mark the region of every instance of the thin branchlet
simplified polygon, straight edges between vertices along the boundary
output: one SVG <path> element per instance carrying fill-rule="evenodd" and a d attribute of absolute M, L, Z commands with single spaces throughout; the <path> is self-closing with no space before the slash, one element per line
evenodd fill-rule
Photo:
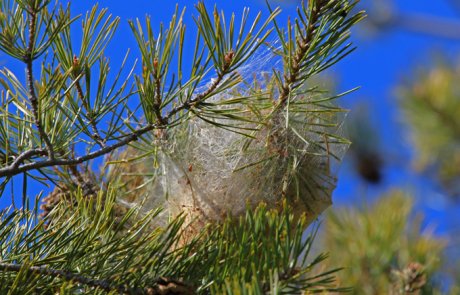
<path fill-rule="evenodd" d="M 43 149 L 30 149 L 32 150 L 28 150 L 18 155 L 15 159 L 11 166 L 15 168 L 18 168 L 20 164 L 22 164 L 25 160 L 29 159 L 34 156 L 45 156 L 47 155 L 47 151 Z"/>
<path fill-rule="evenodd" d="M 44 276 L 57 277 L 67 281 L 72 282 L 89 287 L 110 292 L 114 291 L 123 294 L 135 295 L 140 294 L 156 295 L 179 294 L 189 295 L 194 294 L 194 288 L 178 280 L 161 277 L 154 281 L 152 286 L 141 288 L 140 287 L 136 288 L 121 284 L 117 284 L 108 279 L 96 279 L 88 277 L 68 271 L 42 266 L 27 266 L 19 264 L 7 263 L 0 263 L 0 270 L 4 272 L 14 272 L 18 273 L 25 269 L 28 272 Z"/>
<path fill-rule="evenodd" d="M 158 67 L 158 60 L 159 59 L 155 58 L 153 64 L 154 71 L 153 76 L 154 81 L 155 85 L 155 90 L 153 107 L 158 123 L 162 125 L 166 125 L 168 121 L 164 119 L 161 111 L 162 99 L 161 89 L 162 81 L 162 77 L 160 71 Z"/>
<path fill-rule="evenodd" d="M 77 165 L 70 165 L 69 168 L 70 173 L 73 175 L 79 187 L 81 187 L 83 191 L 85 196 L 96 196 L 97 194 L 96 190 L 97 190 L 96 186 L 95 185 L 91 179 L 87 180 L 84 178 L 78 169 Z"/>
<path fill-rule="evenodd" d="M 181 105 L 173 108 L 169 115 L 164 118 L 168 121 L 172 116 L 185 109 L 189 109 L 197 105 L 204 100 L 217 89 L 217 88 L 224 79 L 226 75 L 230 74 L 230 67 L 234 57 L 234 51 L 229 51 L 224 58 L 224 64 L 221 70 L 217 72 L 217 76 L 212 82 L 210 86 L 203 92 L 197 95 L 193 98 L 187 101 Z"/>
<path fill-rule="evenodd" d="M 298 81 L 298 77 L 300 73 L 302 61 L 305 55 L 309 50 L 317 27 L 317 23 L 320 18 L 320 12 L 324 5 L 325 5 L 326 1 L 317 0 L 309 2 L 311 6 L 310 17 L 304 36 L 300 33 L 296 36 L 297 51 L 296 50 L 289 73 L 285 75 L 285 80 L 282 86 L 281 93 L 279 99 L 279 103 L 283 105 L 285 104 L 292 90 L 292 88 Z"/>
<path fill-rule="evenodd" d="M 23 165 L 18 167 L 11 165 L 7 167 L 0 169 L 0 177 L 11 177 L 18 174 L 28 171 L 36 169 L 48 167 L 57 166 L 77 165 L 104 155 L 109 153 L 132 142 L 137 140 L 141 136 L 146 133 L 158 128 L 158 125 L 150 124 L 140 128 L 124 137 L 123 139 L 111 145 L 100 148 L 100 149 L 81 156 L 69 159 L 50 159 L 29 163 Z"/>
<path fill-rule="evenodd" d="M 5 272 L 5 271 L 14 272 L 20 272 L 25 266 L 27 271 L 36 274 L 61 278 L 67 281 L 72 281 L 88 286 L 101 289 L 107 291 L 119 290 L 117 288 L 112 286 L 108 281 L 104 280 L 99 280 L 87 277 L 67 271 L 59 270 L 41 266 L 26 266 L 18 264 L 6 263 L 0 263 L 0 269 Z"/>
<path fill-rule="evenodd" d="M 35 41 L 37 14 L 33 7 L 29 7 L 28 14 L 29 12 L 29 38 L 28 45 L 24 59 L 26 66 L 26 75 L 28 90 L 29 99 L 31 103 L 34 122 L 38 130 L 41 139 L 44 141 L 49 159 L 52 160 L 55 158 L 53 146 L 42 125 L 39 110 L 38 100 L 33 83 L 34 83 L 33 73 L 34 45 Z"/>
<path fill-rule="evenodd" d="M 165 125 L 155 124 L 149 124 L 138 129 L 128 134 L 117 142 L 111 145 L 107 145 L 97 150 L 78 157 L 74 157 L 70 159 L 56 159 L 54 158 L 25 164 L 21 166 L 17 163 L 14 163 L 4 168 L 0 169 L 0 177 L 10 177 L 25 172 L 36 169 L 55 166 L 60 166 L 77 165 L 110 153 L 117 149 L 137 140 L 140 137 L 147 133 L 156 129 L 165 129 L 168 125 L 168 121 L 181 111 L 200 104 L 216 89 L 223 80 L 228 71 L 230 64 L 227 64 L 218 75 L 211 85 L 203 92 L 198 94 L 193 98 L 174 108 L 165 116 L 163 118 Z M 27 159 L 28 154 L 22 157 L 21 162 Z"/>

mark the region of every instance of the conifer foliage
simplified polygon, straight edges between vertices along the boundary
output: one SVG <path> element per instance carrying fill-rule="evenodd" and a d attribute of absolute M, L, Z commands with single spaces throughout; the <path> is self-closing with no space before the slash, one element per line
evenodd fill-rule
<path fill-rule="evenodd" d="M 268 6 L 268 17 L 263 20 L 261 12 L 252 17 L 246 9 L 239 22 L 216 9 L 210 11 L 202 1 L 196 4 L 196 43 L 186 44 L 186 28 L 183 22 L 184 10 L 177 9 L 168 25 L 154 25 L 149 18 L 129 22 L 135 41 L 139 64 L 128 65 L 128 53 L 119 71 L 113 74 L 105 51 L 121 21 L 96 5 L 81 18 L 71 15 L 69 7 L 50 0 L 6 0 L 1 2 L 0 27 L 0 50 L 25 66 L 25 77 L 5 67 L 1 70 L 0 171 L 2 196 L 18 176 L 23 178 L 23 208 L 13 207 L 2 211 L 0 225 L 0 289 L 11 294 L 79 294 L 83 293 L 160 294 L 291 294 L 340 290 L 334 283 L 335 269 L 312 273 L 313 269 L 327 257 L 323 254 L 313 258 L 309 255 L 314 234 L 305 239 L 303 233 L 312 220 L 328 206 L 335 183 L 334 168 L 349 142 L 339 136 L 343 110 L 334 103 L 336 99 L 346 94 L 329 94 L 312 83 L 312 78 L 332 66 L 354 49 L 348 41 L 350 28 L 364 17 L 354 9 L 358 2 L 346 0 L 310 0 L 299 6 L 296 18 L 284 27 L 276 20 L 280 10 Z M 38 198 L 33 210 L 28 210 L 28 186 L 31 182 L 56 185 L 55 192 L 47 197 L 43 212 L 38 212 Z M 103 156 L 103 169 L 96 170 L 90 162 Z M 194 48 L 192 60 L 183 60 L 184 48 Z M 75 28 L 81 28 L 81 41 L 74 38 Z"/>

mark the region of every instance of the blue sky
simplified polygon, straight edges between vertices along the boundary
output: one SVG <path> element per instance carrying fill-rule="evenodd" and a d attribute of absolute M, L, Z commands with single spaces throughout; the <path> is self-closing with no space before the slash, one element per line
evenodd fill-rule
<path fill-rule="evenodd" d="M 409 160 L 412 154 L 407 138 L 407 132 L 401 124 L 401 118 L 397 110 L 394 95 L 396 85 L 401 81 L 411 77 L 414 68 L 429 66 L 432 62 L 436 52 L 446 54 L 453 59 L 460 50 L 460 42 L 439 38 L 402 30 L 394 29 L 372 36 L 365 34 L 360 27 L 353 29 L 353 40 L 358 49 L 329 72 L 337 83 L 338 92 L 361 86 L 360 90 L 344 98 L 340 103 L 351 110 L 358 102 L 364 102 L 369 105 L 371 117 L 378 128 L 381 138 L 381 149 L 394 159 L 385 167 L 385 176 L 383 185 L 375 187 L 362 184 L 346 162 L 339 173 L 339 184 L 333 198 L 337 206 L 354 205 L 364 202 L 393 187 L 398 187 L 414 192 L 418 200 L 418 208 L 427 215 L 427 223 L 437 224 L 439 233 L 452 233 L 452 230 L 460 225 L 459 206 L 439 197 L 439 192 L 411 171 Z M 121 24 L 107 52 L 116 68 L 128 48 L 135 49 L 135 41 L 127 22 L 130 19 L 139 18 L 143 19 L 145 15 L 150 15 L 153 23 L 168 22 L 175 9 L 176 1 L 143 0 L 115 1 L 104 0 L 99 2 L 101 7 L 107 7 L 110 13 L 121 18 Z M 421 0 L 417 1 L 401 0 L 396 4 L 401 11 L 432 14 L 444 17 L 456 17 L 455 12 L 442 1 L 435 1 Z M 253 17 L 260 9 L 267 16 L 267 11 L 264 1 L 255 0 L 251 1 L 231 0 L 233 1 L 205 1 L 211 8 L 215 3 L 226 13 L 235 12 L 238 16 L 245 6 L 251 7 Z M 177 1 L 179 7 L 187 6 L 186 21 L 190 40 L 194 39 L 194 26 L 191 15 L 196 15 L 193 1 Z M 288 15 L 295 15 L 295 1 L 280 1 L 272 5 L 280 5 L 283 10 L 279 20 L 284 24 Z M 71 7 L 74 14 L 84 13 L 92 7 L 94 1 L 73 1 Z M 24 69 L 6 61 L 6 65 L 23 74 Z M 5 206 L 9 201 L 4 196 L 0 202 Z M 138 54 L 134 49 L 133 57 Z"/>

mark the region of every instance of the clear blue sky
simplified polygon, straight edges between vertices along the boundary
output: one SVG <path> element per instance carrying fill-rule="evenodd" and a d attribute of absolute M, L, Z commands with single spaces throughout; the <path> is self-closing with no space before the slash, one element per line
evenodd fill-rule
<path fill-rule="evenodd" d="M 345 164 L 339 175 L 339 185 L 334 195 L 334 201 L 338 206 L 361 203 L 395 186 L 414 191 L 419 201 L 419 208 L 428 216 L 428 222 L 437 224 L 440 232 L 449 232 L 460 226 L 459 206 L 440 199 L 437 190 L 426 184 L 425 180 L 412 174 L 408 161 L 412 153 L 408 145 L 398 112 L 395 107 L 394 88 L 397 83 L 411 74 L 414 67 L 430 65 L 434 50 L 445 53 L 453 57 L 460 49 L 460 42 L 438 38 L 401 30 L 393 30 L 370 38 L 365 36 L 359 28 L 354 30 L 353 40 L 359 49 L 333 69 L 330 74 L 337 79 L 339 92 L 358 86 L 363 87 L 357 92 L 344 98 L 341 104 L 352 109 L 357 102 L 365 101 L 373 108 L 372 115 L 382 136 L 383 150 L 395 160 L 388 164 L 385 171 L 384 185 L 376 187 L 366 186 L 351 172 L 350 165 Z M 101 7 L 108 7 L 111 14 L 121 17 L 121 24 L 117 33 L 108 49 L 107 54 L 116 65 L 122 58 L 128 48 L 135 49 L 135 42 L 127 23 L 127 19 L 142 18 L 147 14 L 151 16 L 152 23 L 168 22 L 175 9 L 176 1 L 142 0 L 119 1 L 105 0 L 99 2 Z M 402 11 L 408 11 L 433 14 L 445 17 L 455 17 L 454 12 L 440 0 L 434 2 L 427 0 L 411 1 L 401 0 L 399 6 Z M 230 1 L 206 1 L 209 7 L 215 4 L 226 13 L 234 12 L 238 15 L 245 6 L 249 6 L 254 16 L 260 9 L 267 15 L 264 1 L 254 0 L 250 1 L 232 0 Z M 178 1 L 179 7 L 187 6 L 186 21 L 190 39 L 194 38 L 194 26 L 191 15 L 196 14 L 193 5 L 195 1 Z M 284 23 L 287 16 L 295 14 L 295 1 L 281 1 L 276 3 L 284 9 L 281 18 Z M 92 7 L 93 1 L 72 1 L 72 11 L 76 14 L 83 13 Z M 5 62 L 19 73 L 23 73 L 24 69 Z M 9 202 L 4 196 L 0 202 L 3 206 Z M 134 50 L 133 55 L 138 54 Z"/>

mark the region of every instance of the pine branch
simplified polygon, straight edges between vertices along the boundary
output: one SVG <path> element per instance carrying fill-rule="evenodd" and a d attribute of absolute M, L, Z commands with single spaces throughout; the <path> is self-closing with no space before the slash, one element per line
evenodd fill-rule
<path fill-rule="evenodd" d="M 166 218 L 159 209 L 142 213 L 139 206 L 125 210 L 116 202 L 118 189 L 111 188 L 90 199 L 86 198 L 80 189 L 68 193 L 69 197 L 55 205 L 43 221 L 36 222 L 36 213 L 18 210 L 7 210 L 0 213 L 0 243 L 9 249 L 0 253 L 0 293 L 4 290 L 23 292 L 34 290 L 53 292 L 60 289 L 72 292 L 93 292 L 100 294 L 97 290 L 130 294 L 209 294 L 213 290 L 220 290 L 229 279 L 237 278 L 243 288 L 251 280 L 263 290 L 273 290 L 273 286 L 287 294 L 298 294 L 302 291 L 338 291 L 334 278 L 337 269 L 313 271 L 328 257 L 323 254 L 311 257 L 311 248 L 317 229 L 305 238 L 305 229 L 308 223 L 305 217 L 295 217 L 291 208 L 286 207 L 280 211 L 267 209 L 263 204 L 254 210 L 247 208 L 246 215 L 239 219 L 229 217 L 219 223 L 215 223 L 203 228 L 193 236 L 187 236 L 190 229 L 185 222 L 185 216 L 179 216 L 164 222 Z"/>
<path fill-rule="evenodd" d="M 70 159 L 49 159 L 25 164 L 21 166 L 13 165 L 0 169 L 0 177 L 11 177 L 18 174 L 32 170 L 37 169 L 48 167 L 57 166 L 63 166 L 80 164 L 104 155 L 109 153 L 132 142 L 137 140 L 141 136 L 155 129 L 161 129 L 160 127 L 154 124 L 149 124 L 125 136 L 123 140 L 118 141 L 118 142 L 82 156 Z M 28 153 L 29 158 L 33 154 Z M 23 161 L 27 158 L 23 158 L 22 161 Z"/>
<path fill-rule="evenodd" d="M 225 54 L 225 63 L 221 71 L 217 71 L 217 77 L 213 80 L 211 85 L 207 89 L 207 90 L 197 95 L 193 98 L 187 101 L 183 104 L 179 106 L 172 109 L 170 113 L 165 119 L 167 122 L 171 118 L 176 114 L 185 109 L 189 109 L 197 106 L 216 90 L 217 88 L 224 79 L 224 78 L 229 72 L 230 65 L 232 61 L 234 52 L 231 51 Z"/>
<path fill-rule="evenodd" d="M 281 94 L 279 98 L 279 102 L 281 105 L 285 105 L 294 84 L 298 83 L 298 77 L 300 73 L 301 63 L 305 55 L 309 50 L 318 24 L 317 23 L 319 19 L 319 13 L 323 6 L 328 2 L 321 0 L 316 0 L 308 3 L 313 3 L 311 9 L 310 19 L 309 19 L 307 28 L 304 37 L 300 33 L 295 37 L 297 38 L 296 43 L 298 47 L 294 57 L 292 61 L 292 64 L 289 75 L 286 77 L 284 82 L 282 86 L 282 90 Z"/>
<path fill-rule="evenodd" d="M 67 281 L 73 281 L 90 287 L 99 288 L 106 291 L 118 291 L 122 293 L 127 293 L 127 288 L 124 286 L 118 286 L 114 287 L 109 281 L 105 280 L 99 280 L 83 276 L 73 273 L 41 266 L 28 266 L 16 264 L 6 263 L 0 263 L 0 270 L 4 271 L 17 272 L 21 271 L 25 268 L 27 272 L 31 272 L 36 274 L 54 277 L 59 277 Z"/>
<path fill-rule="evenodd" d="M 39 150 L 34 152 L 29 151 L 24 152 L 22 157 L 14 162 L 10 165 L 4 168 L 0 169 L 0 177 L 10 177 L 25 172 L 46 167 L 75 165 L 80 164 L 112 152 L 119 148 L 127 145 L 132 142 L 137 141 L 142 136 L 156 129 L 166 129 L 168 125 L 149 124 L 145 126 L 125 135 L 123 139 L 111 145 L 107 145 L 85 155 L 68 159 L 60 159 L 54 158 L 25 164 L 21 166 L 20 164 L 34 156 L 39 154 Z M 188 109 L 193 106 L 197 107 L 216 89 L 223 80 L 225 72 L 222 72 L 204 92 L 198 94 L 190 100 L 185 102 L 179 106 L 172 109 L 163 119 L 166 122 L 184 109 Z"/>
<path fill-rule="evenodd" d="M 43 149 L 32 149 L 24 152 L 17 156 L 13 163 L 11 165 L 12 169 L 17 169 L 25 160 L 29 159 L 34 156 L 44 156 L 49 154 Z"/>
<path fill-rule="evenodd" d="M 446 129 L 451 131 L 455 138 L 460 139 L 460 122 L 458 121 L 458 117 L 454 116 L 447 111 L 447 110 L 440 107 L 431 99 L 425 95 L 420 95 L 419 100 L 424 106 L 426 106 L 427 110 L 436 116 L 439 120 L 446 128 Z"/>
<path fill-rule="evenodd" d="M 135 141 L 140 137 L 155 129 L 164 129 L 175 123 L 169 122 L 175 115 L 184 110 L 189 110 L 192 108 L 198 107 L 214 93 L 225 80 L 225 76 L 233 72 L 237 68 L 230 68 L 234 59 L 235 53 L 231 50 L 224 55 L 222 64 L 217 71 L 217 77 L 212 82 L 206 90 L 191 97 L 181 104 L 173 108 L 163 117 L 161 113 L 161 106 L 162 102 L 161 91 L 161 80 L 160 71 L 158 67 L 158 61 L 153 63 L 155 69 L 154 76 L 156 86 L 154 96 L 153 110 L 158 120 L 156 123 L 151 123 L 123 135 L 121 140 L 110 145 L 107 145 L 101 142 L 98 130 L 93 120 L 91 125 L 93 132 L 92 138 L 102 147 L 97 150 L 78 157 L 74 157 L 69 159 L 58 159 L 53 156 L 48 159 L 20 165 L 38 153 L 27 152 L 17 161 L 7 167 L 0 169 L 0 177 L 11 177 L 18 174 L 32 170 L 46 167 L 74 165 L 80 164 L 111 152 L 130 143 Z M 83 102 L 83 107 L 90 113 L 90 107 L 85 103 L 85 99 L 83 91 L 78 80 L 75 85 L 79 99 Z M 78 59 L 73 58 L 73 65 L 77 70 L 80 65 Z M 28 65 L 32 66 L 32 59 Z M 267 37 L 262 36 L 262 40 Z"/>
<path fill-rule="evenodd" d="M 36 25 L 37 15 L 33 8 L 30 6 L 28 12 L 30 17 L 29 22 L 29 41 L 24 60 L 27 66 L 26 69 L 27 82 L 29 94 L 29 99 L 31 103 L 32 108 L 32 112 L 34 119 L 35 124 L 39 132 L 40 137 L 45 143 L 46 148 L 48 156 L 50 160 L 54 160 L 54 150 L 50 140 L 43 127 L 40 116 L 38 103 L 38 99 L 36 95 L 34 86 L 33 69 L 34 52 L 34 48 L 36 29 Z"/>
<path fill-rule="evenodd" d="M 159 124 L 163 124 L 166 125 L 168 121 L 164 119 L 162 115 L 161 108 L 162 103 L 161 84 L 162 79 L 160 71 L 158 68 L 158 60 L 156 57 L 153 62 L 153 66 L 154 70 L 153 74 L 154 76 L 155 87 L 153 108 L 157 118 Z"/>
<path fill-rule="evenodd" d="M 123 285 L 117 285 L 107 279 L 96 279 L 84 276 L 74 273 L 42 266 L 32 266 L 9 263 L 4 263 L 0 262 L 0 271 L 9 272 L 14 272 L 18 273 L 25 270 L 27 272 L 44 276 L 57 277 L 69 282 L 74 282 L 79 284 L 109 292 L 115 291 L 121 294 L 134 295 L 144 294 L 151 295 L 165 295 L 170 294 L 187 295 L 191 295 L 195 294 L 194 289 L 191 287 L 178 280 L 161 277 L 156 280 L 153 286 L 142 288 L 134 288 Z"/>

